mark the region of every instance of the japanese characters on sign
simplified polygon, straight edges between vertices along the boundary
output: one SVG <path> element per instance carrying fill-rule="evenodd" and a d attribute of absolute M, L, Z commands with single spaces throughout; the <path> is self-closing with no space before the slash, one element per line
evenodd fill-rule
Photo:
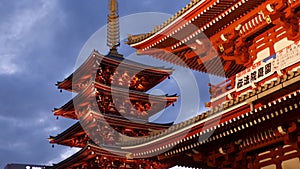
<path fill-rule="evenodd" d="M 247 88 L 251 86 L 251 83 L 256 83 L 268 77 L 278 70 L 281 70 L 290 66 L 298 62 L 300 62 L 300 42 L 297 42 L 281 50 L 277 53 L 267 58 L 266 59 L 255 64 L 245 70 L 241 72 L 236 75 L 236 82 L 235 87 L 236 91 L 240 91 Z"/>
<path fill-rule="evenodd" d="M 274 60 L 275 59 L 271 58 L 269 60 L 263 61 L 257 63 L 240 73 L 236 75 L 236 91 L 240 91 L 246 88 L 251 86 L 251 83 L 255 82 L 255 83 L 260 81 L 273 74 L 274 72 L 274 68 L 273 63 L 274 65 Z"/>

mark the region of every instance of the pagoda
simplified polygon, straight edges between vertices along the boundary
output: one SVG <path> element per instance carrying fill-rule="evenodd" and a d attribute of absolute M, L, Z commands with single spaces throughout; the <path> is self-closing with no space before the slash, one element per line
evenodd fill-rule
<path fill-rule="evenodd" d="M 146 119 L 154 113 L 168 106 L 176 101 L 177 96 L 153 96 L 153 102 L 149 103 L 149 95 L 144 93 L 171 74 L 172 70 L 161 68 L 153 68 L 131 62 L 123 59 L 116 49 L 119 44 L 118 34 L 116 1 L 111 1 L 109 23 L 109 28 L 113 31 L 109 34 L 108 43 L 111 49 L 108 55 L 104 56 L 94 51 L 84 64 L 65 80 L 57 84 L 60 89 L 64 89 L 78 93 L 73 100 L 60 108 L 54 110 L 55 115 L 81 120 L 70 128 L 55 137 L 50 138 L 50 143 L 70 146 L 83 147 L 80 151 L 64 161 L 52 167 L 55 168 L 168 168 L 176 165 L 195 168 L 292 169 L 300 168 L 300 116 L 299 112 L 300 100 L 300 43 L 299 16 L 300 0 L 192 0 L 189 4 L 164 23 L 148 33 L 129 36 L 127 44 L 137 49 L 137 53 L 143 55 L 149 55 L 171 63 L 181 65 L 191 69 L 227 78 L 224 82 L 217 84 L 210 84 L 211 101 L 207 103 L 209 110 L 197 116 L 176 125 L 147 123 Z M 139 70 L 142 66 L 143 70 L 133 77 L 132 70 Z M 116 70 L 122 70 L 111 76 Z"/>
<path fill-rule="evenodd" d="M 168 62 L 211 74 L 226 77 L 225 81 L 219 84 L 210 84 L 211 101 L 206 104 L 209 110 L 191 119 L 175 125 L 156 135 L 146 139 L 123 142 L 122 149 L 131 151 L 133 159 L 148 159 L 166 165 L 173 166 L 177 165 L 187 167 L 201 168 L 286 169 L 293 169 L 300 168 L 300 115 L 299 111 L 300 101 L 300 21 L 300 0 L 192 0 L 189 4 L 160 26 L 156 26 L 151 32 L 143 34 L 129 36 L 127 44 L 136 49 L 139 55 L 149 55 Z"/>
<path fill-rule="evenodd" d="M 109 0 L 109 7 L 110 12 L 108 16 L 108 36 L 107 44 L 110 49 L 109 53 L 105 56 L 94 50 L 83 64 L 68 77 L 61 82 L 57 82 L 58 89 L 70 91 L 76 93 L 74 98 L 61 107 L 53 110 L 55 116 L 60 116 L 76 120 L 75 124 L 57 136 L 50 136 L 49 140 L 51 144 L 58 144 L 73 147 L 78 147 L 82 149 L 70 157 L 52 167 L 54 169 L 75 169 L 114 168 L 167 168 L 170 166 L 157 162 L 153 162 L 145 159 L 133 160 L 132 153 L 129 151 L 121 149 L 121 145 L 125 142 L 141 139 L 160 133 L 171 126 L 173 123 L 163 124 L 159 124 L 148 122 L 148 118 L 176 102 L 178 96 L 174 95 L 165 95 L 159 96 L 145 93 L 172 74 L 173 70 L 162 67 L 153 67 L 141 64 L 125 59 L 117 50 L 120 44 L 119 26 L 118 5 L 116 0 Z"/>

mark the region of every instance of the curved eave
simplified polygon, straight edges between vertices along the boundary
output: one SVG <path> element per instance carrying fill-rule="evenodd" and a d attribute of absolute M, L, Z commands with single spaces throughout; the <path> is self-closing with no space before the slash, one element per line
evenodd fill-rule
<path fill-rule="evenodd" d="M 229 15 L 228 12 L 235 11 L 230 9 L 232 8 L 236 10 L 241 10 L 235 7 L 244 6 L 242 13 L 245 13 L 255 7 L 256 5 L 261 3 L 266 0 L 252 1 L 246 1 L 242 0 L 238 1 L 214 0 L 210 1 L 202 1 L 198 0 L 198 2 L 193 5 L 189 5 L 188 10 L 182 10 L 185 12 L 181 16 L 164 25 L 160 27 L 161 29 L 154 30 L 150 33 L 140 36 L 140 38 L 134 38 L 134 41 L 129 41 L 128 44 L 136 49 L 147 50 L 152 47 L 156 48 L 160 48 L 156 46 L 167 41 L 171 38 L 176 36 L 176 34 L 181 34 L 182 30 L 186 30 L 184 34 L 190 34 L 186 36 L 188 36 L 194 32 L 187 31 L 191 24 L 194 27 L 198 27 L 202 32 L 210 34 L 210 28 L 215 26 L 219 29 L 225 25 L 217 25 Z M 222 19 L 214 21 L 220 15 Z M 235 18 L 239 16 L 233 15 Z M 195 21 L 199 19 L 200 21 Z M 197 24 L 196 22 L 201 22 Z"/>
<path fill-rule="evenodd" d="M 117 116 L 113 116 L 103 115 L 96 113 L 96 111 L 90 110 L 88 114 L 83 118 L 81 122 L 78 122 L 73 125 L 61 133 L 56 136 L 50 136 L 48 141 L 52 144 L 64 144 L 65 141 L 70 140 L 76 136 L 76 135 L 87 134 L 84 130 L 81 125 L 84 123 L 88 123 L 92 120 L 88 117 L 91 116 L 91 115 L 98 120 L 108 124 L 110 125 L 119 126 L 132 129 L 136 129 L 149 130 L 149 131 L 154 130 L 163 130 L 168 128 L 174 123 L 164 123 L 166 124 L 158 123 L 150 123 L 146 121 L 142 121 L 138 119 L 131 119 L 121 118 Z M 75 146 L 73 145 L 68 145 L 71 146 Z"/>
<path fill-rule="evenodd" d="M 77 83 L 81 83 L 89 79 L 94 75 L 95 75 L 98 68 L 97 68 L 100 64 L 106 64 L 113 67 L 117 67 L 121 69 L 124 69 L 132 71 L 137 71 L 142 75 L 147 75 L 145 74 L 162 77 L 157 81 L 157 84 L 162 81 L 168 77 L 173 73 L 174 69 L 162 67 L 153 67 L 128 60 L 109 55 L 105 56 L 94 50 L 84 63 L 69 76 L 61 82 L 57 82 L 56 87 L 57 85 L 58 89 L 62 89 L 75 92 L 79 92 L 78 89 L 72 89 L 74 86 L 73 82 Z M 148 90 L 154 86 L 155 84 L 151 85 L 153 86 L 149 86 L 147 90 Z"/>
<path fill-rule="evenodd" d="M 200 59 L 197 57 L 195 57 L 187 59 L 185 55 L 186 53 L 190 52 L 191 49 L 187 49 L 180 52 L 174 53 L 169 53 L 163 50 L 159 50 L 155 49 L 151 50 L 151 49 L 147 51 L 142 51 L 138 50 L 137 53 L 140 55 L 150 55 L 163 61 L 175 64 L 179 66 L 181 66 L 192 69 L 193 70 L 211 74 L 214 75 L 222 77 L 231 77 L 245 69 L 245 66 L 236 64 L 232 61 L 227 63 L 231 66 L 229 70 L 225 70 L 225 69 L 227 62 L 225 62 L 222 58 L 218 57 L 217 56 L 209 59 Z"/>
<path fill-rule="evenodd" d="M 103 84 L 95 82 L 92 82 L 92 86 L 93 84 L 95 88 L 100 89 L 99 93 L 100 92 L 107 93 L 111 94 L 111 93 L 123 96 L 129 96 L 131 100 L 139 100 L 146 101 L 151 95 L 151 101 L 156 102 L 160 102 L 171 101 L 175 102 L 178 98 L 178 97 L 176 94 L 168 96 L 162 95 L 153 95 L 147 94 L 143 92 L 131 90 L 127 90 L 123 88 L 111 86 L 107 86 Z"/>
<path fill-rule="evenodd" d="M 168 33 L 180 24 L 181 24 L 186 21 L 186 16 L 193 11 L 198 10 L 200 9 L 196 7 L 201 7 L 208 3 L 214 2 L 212 1 L 206 1 L 206 2 L 202 0 L 196 0 L 193 2 L 192 0 L 191 3 L 184 8 L 178 12 L 172 17 L 162 25 L 153 30 L 149 33 L 140 35 L 135 37 L 136 40 L 132 41 L 129 40 L 127 43 L 128 44 L 131 46 L 135 48 L 138 48 L 149 41 L 156 39 L 161 38 L 161 35 L 168 35 Z M 163 37 L 166 38 L 170 38 L 168 37 Z"/>
<path fill-rule="evenodd" d="M 81 122 L 84 124 L 92 123 L 93 119 L 106 123 L 113 126 L 119 126 L 127 128 L 134 129 L 153 130 L 163 130 L 168 128 L 174 123 L 151 123 L 147 121 L 139 119 L 127 118 L 116 116 L 111 115 L 107 115 L 99 114 L 97 110 L 90 109 L 86 115 L 82 117 Z"/>
<path fill-rule="evenodd" d="M 197 45 L 196 42 L 201 36 L 202 32 L 214 43 L 212 48 L 218 49 L 220 44 L 215 44 L 217 39 L 222 35 L 222 32 L 228 32 L 235 28 L 248 22 L 248 20 L 257 15 L 257 10 L 254 8 L 263 9 L 269 3 L 276 3 L 276 0 L 272 0 L 268 1 L 264 0 L 259 0 L 257 1 L 238 1 L 226 4 L 226 8 L 221 10 L 221 4 L 226 2 L 221 1 L 213 7 L 208 10 L 208 14 L 201 14 L 203 12 L 196 11 L 190 14 L 192 16 L 199 16 L 196 14 L 200 13 L 200 15 L 197 19 L 194 18 L 190 20 L 192 22 L 185 22 L 191 24 L 192 26 L 185 24 L 181 25 L 180 30 L 174 29 L 176 33 L 173 37 L 181 36 L 178 40 L 171 37 L 164 40 L 158 39 L 153 40 L 149 39 L 142 45 L 138 47 L 135 46 L 139 55 L 149 55 L 162 60 L 199 71 L 223 77 L 231 77 L 237 73 L 245 69 L 246 65 L 250 63 L 236 63 L 236 61 L 231 58 L 225 57 L 213 57 L 200 55 L 206 53 L 196 53 L 200 51 L 194 52 L 191 46 Z M 253 35 L 254 32 L 260 30 L 269 29 L 272 25 L 267 24 L 266 22 L 262 22 L 258 27 L 253 28 L 253 31 L 241 36 L 245 39 Z M 189 31 L 194 28 L 192 24 L 196 25 L 197 29 Z M 216 56 L 218 53 L 216 49 Z M 180 25 L 181 23 L 176 24 Z M 209 71 L 206 69 L 209 68 Z"/>
<path fill-rule="evenodd" d="M 93 121 L 93 120 L 89 118 L 91 116 L 104 124 L 107 123 L 107 125 L 114 126 L 122 127 L 130 129 L 148 130 L 149 132 L 155 130 L 164 130 L 170 127 L 173 123 L 157 124 L 159 123 L 151 123 L 137 119 L 130 119 L 122 118 L 115 116 L 113 116 L 101 115 L 92 110 L 90 110 L 85 117 L 81 121 L 76 123 L 61 133 L 56 136 L 51 136 L 48 138 L 50 143 L 53 144 L 57 144 L 64 145 L 72 147 L 82 147 L 84 143 L 79 143 L 75 144 L 72 140 L 79 136 L 85 135 L 87 134 L 83 128 L 82 129 L 82 124 L 85 125 L 85 123 L 89 123 Z"/>
<path fill-rule="evenodd" d="M 74 113 L 75 107 L 74 109 L 73 99 L 71 99 L 71 100 L 66 103 L 66 104 L 59 108 L 55 108 L 53 111 L 53 112 L 55 116 L 61 116 L 67 118 L 68 118 L 76 120 L 78 119 L 76 114 Z"/>
<path fill-rule="evenodd" d="M 103 156 L 115 158 L 125 157 L 128 153 L 129 152 L 124 151 L 120 151 L 111 147 L 101 147 L 91 144 L 87 144 L 86 146 L 76 153 L 70 157 L 59 163 L 54 165 L 51 169 L 64 169 L 72 167 L 76 167 L 79 166 L 87 161 L 92 159 L 96 157 L 97 156 Z"/>
<path fill-rule="evenodd" d="M 57 89 L 62 89 L 70 91 L 75 91 L 72 89 L 73 81 L 75 80 L 79 82 L 81 82 L 88 78 L 93 74 L 95 74 L 96 68 L 92 65 L 94 65 L 96 61 L 94 55 L 95 53 L 99 53 L 94 50 L 91 54 L 85 61 L 82 65 L 77 68 L 74 72 L 61 82 L 59 82 L 55 85 L 59 88 Z"/>
<path fill-rule="evenodd" d="M 66 140 L 67 139 L 71 139 L 73 135 L 78 134 L 84 132 L 81 126 L 80 122 L 77 122 L 63 132 L 59 134 L 56 136 L 50 136 L 49 138 L 49 142 L 52 144 L 58 144 L 62 141 Z"/>
<path fill-rule="evenodd" d="M 61 89 L 66 90 L 72 92 L 72 84 L 73 74 L 71 74 L 71 75 L 67 77 L 67 78 L 62 81 L 58 81 L 55 85 L 58 87 L 56 88 L 63 90 Z"/>
<path fill-rule="evenodd" d="M 131 97 L 129 98 L 132 100 L 146 101 L 151 97 L 151 102 L 162 103 L 166 103 L 165 107 L 164 108 L 168 107 L 169 105 L 177 101 L 178 97 L 178 96 L 174 95 L 168 96 L 158 96 L 146 94 L 142 92 L 134 91 L 130 90 L 126 90 L 122 88 L 116 87 L 107 86 L 103 84 L 95 82 L 91 82 L 85 90 L 77 95 L 71 100 L 63 106 L 60 108 L 54 110 L 54 115 L 59 116 L 63 116 L 68 118 L 77 119 L 75 112 L 74 102 L 75 102 L 77 106 L 76 107 L 87 105 L 100 93 L 104 93 L 108 95 L 114 94 L 117 96 Z M 95 90 L 95 89 L 100 89 L 96 91 Z M 149 117 L 152 115 L 154 114 L 150 114 Z"/>

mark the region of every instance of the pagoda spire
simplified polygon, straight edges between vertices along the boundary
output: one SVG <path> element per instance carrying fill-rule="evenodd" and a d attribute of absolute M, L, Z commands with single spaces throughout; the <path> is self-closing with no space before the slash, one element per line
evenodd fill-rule
<path fill-rule="evenodd" d="M 108 24 L 107 31 L 107 45 L 110 49 L 110 53 L 114 54 L 118 54 L 117 49 L 120 45 L 120 31 L 119 20 L 118 5 L 118 1 L 116 0 L 109 0 L 108 9 L 109 7 L 108 21 L 107 19 Z"/>

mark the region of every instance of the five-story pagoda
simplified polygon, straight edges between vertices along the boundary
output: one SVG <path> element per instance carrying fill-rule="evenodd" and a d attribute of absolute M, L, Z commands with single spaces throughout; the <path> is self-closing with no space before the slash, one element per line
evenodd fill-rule
<path fill-rule="evenodd" d="M 117 48 L 120 44 L 119 26 L 118 5 L 116 0 L 110 0 L 109 7 L 110 12 L 108 16 L 108 31 L 107 44 L 111 51 L 105 57 L 95 50 L 91 54 L 85 62 L 73 73 L 63 81 L 57 83 L 58 88 L 62 90 L 66 90 L 77 93 L 75 97 L 63 106 L 54 110 L 54 115 L 77 120 L 78 122 L 62 133 L 54 137 L 49 138 L 51 144 L 59 144 L 74 147 L 78 147 L 82 148 L 79 152 L 52 167 L 53 169 L 101 168 L 166 168 L 162 164 L 150 162 L 146 160 L 131 161 L 131 152 L 122 150 L 119 146 L 124 141 L 128 141 L 142 137 L 146 137 L 160 132 L 164 129 L 168 128 L 171 124 L 157 124 L 148 122 L 148 118 L 158 112 L 172 104 L 179 98 L 175 95 L 171 96 L 164 95 L 160 96 L 151 95 L 144 93 L 171 75 L 173 69 L 155 68 L 124 59 L 122 55 L 118 53 Z"/>

